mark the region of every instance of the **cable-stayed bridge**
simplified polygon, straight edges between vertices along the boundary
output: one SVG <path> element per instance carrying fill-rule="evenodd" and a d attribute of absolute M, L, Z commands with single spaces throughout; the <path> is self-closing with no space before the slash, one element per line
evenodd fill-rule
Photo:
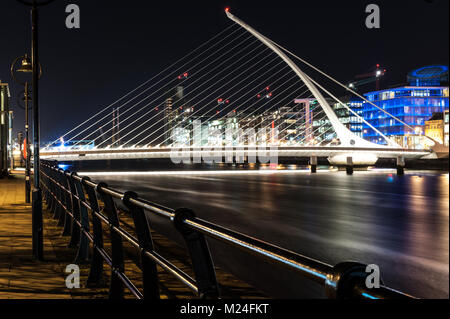
<path fill-rule="evenodd" d="M 172 158 L 175 151 L 181 158 L 227 157 L 233 161 L 241 157 L 256 156 L 266 157 L 276 150 L 277 157 L 327 157 L 332 164 L 345 164 L 351 157 L 353 164 L 372 165 L 380 158 L 397 158 L 400 162 L 407 158 L 437 158 L 436 153 L 431 150 L 416 150 L 403 148 L 362 117 L 358 111 L 353 109 L 303 70 L 307 68 L 329 81 L 377 108 L 379 121 L 403 125 L 413 133 L 414 128 L 367 99 L 303 59 L 266 37 L 226 10 L 227 17 L 234 23 L 152 78 L 70 130 L 43 149 L 41 156 L 46 159 L 54 159 L 65 161 L 141 158 Z M 333 109 L 332 105 L 339 105 L 345 108 L 349 116 L 357 120 L 366 131 L 378 137 L 382 144 L 375 144 L 354 133 L 341 122 Z M 434 142 L 437 149 L 441 146 Z"/>

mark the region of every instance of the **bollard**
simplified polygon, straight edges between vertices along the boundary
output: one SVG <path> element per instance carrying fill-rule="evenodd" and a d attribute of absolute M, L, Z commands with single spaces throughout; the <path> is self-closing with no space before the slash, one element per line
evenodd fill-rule
<path fill-rule="evenodd" d="M 403 156 L 398 156 L 397 159 L 397 175 L 401 176 L 404 175 L 405 160 Z"/>
<path fill-rule="evenodd" d="M 352 175 L 353 173 L 353 161 L 352 157 L 347 157 L 347 160 L 346 171 L 348 175 Z"/>
<path fill-rule="evenodd" d="M 311 173 L 316 173 L 317 171 L 317 158 L 316 156 L 312 156 L 310 159 L 310 165 Z"/>

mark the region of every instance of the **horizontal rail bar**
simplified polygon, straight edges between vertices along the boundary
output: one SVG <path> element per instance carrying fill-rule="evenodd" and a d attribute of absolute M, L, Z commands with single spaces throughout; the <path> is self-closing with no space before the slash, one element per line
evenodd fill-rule
<path fill-rule="evenodd" d="M 194 279 L 179 269 L 167 260 L 155 252 L 152 252 L 142 249 L 145 256 L 155 262 L 165 270 L 173 275 L 195 293 L 199 292 Z M 112 226 L 111 230 L 116 232 L 120 235 L 136 248 L 141 249 L 136 238 L 124 230 L 123 229 Z M 112 268 L 112 261 L 111 259 L 104 249 L 94 246 L 99 252 L 105 260 L 108 265 Z M 91 234 L 85 230 L 80 222 L 74 219 L 74 220 L 81 228 L 83 232 L 91 243 L 94 244 L 94 240 Z M 91 211 L 106 224 L 109 224 L 107 217 L 100 213 L 95 211 Z M 49 191 L 52 195 L 72 218 L 73 216 L 62 202 L 60 202 L 56 195 Z M 50 179 L 62 189 L 67 192 L 71 192 L 70 191 L 53 179 L 44 173 L 41 173 L 45 176 Z M 152 207 L 144 203 L 139 203 L 145 208 Z M 87 203 L 83 202 L 83 203 L 88 209 L 93 210 Z M 92 186 L 97 186 L 94 183 L 88 182 Z M 77 176 L 76 177 L 79 181 L 83 180 Z M 113 192 L 116 196 L 120 193 Z M 167 216 L 171 216 L 174 214 L 170 214 Z M 139 293 L 139 297 L 143 294 Z M 123 196 L 121 193 L 120 198 Z"/>
<path fill-rule="evenodd" d="M 243 250 L 277 265 L 281 265 L 298 273 L 304 277 L 324 286 L 328 295 L 334 297 L 342 296 L 343 278 L 357 277 L 364 273 L 361 263 L 343 263 L 333 266 L 249 236 L 212 223 L 188 214 L 182 217 L 181 223 L 190 230 L 226 244 Z M 110 225 L 108 217 L 92 209 L 89 204 L 57 181 L 43 172 L 44 176 L 68 194 L 73 195 L 75 199 L 89 210 L 104 223 L 110 226 L 111 231 L 119 234 L 122 238 L 141 251 L 145 257 L 151 260 L 173 275 L 195 293 L 199 293 L 199 288 L 195 280 L 155 252 L 144 249 L 135 237 L 119 226 Z M 127 194 L 110 188 L 101 183 L 95 183 L 85 178 L 63 171 L 64 177 L 73 178 L 85 186 L 95 189 L 97 193 L 107 195 L 122 202 L 127 201 L 129 207 L 135 207 L 177 223 L 177 211 L 136 197 L 128 198 Z M 362 298 L 372 299 L 387 298 L 414 298 L 406 294 L 384 286 L 376 289 L 369 289 L 358 281 L 352 280 L 351 295 Z M 124 284 L 137 298 L 141 298 L 142 294 L 124 274 L 113 269 Z M 111 267 L 112 260 L 101 247 L 95 247 Z M 70 216 L 75 220 L 74 216 L 64 204 L 60 202 L 56 194 L 48 190 Z M 91 243 L 94 243 L 94 238 L 82 226 L 80 222 L 76 221 Z M 45 167 L 59 173 L 63 172 L 53 165 L 42 163 Z"/>

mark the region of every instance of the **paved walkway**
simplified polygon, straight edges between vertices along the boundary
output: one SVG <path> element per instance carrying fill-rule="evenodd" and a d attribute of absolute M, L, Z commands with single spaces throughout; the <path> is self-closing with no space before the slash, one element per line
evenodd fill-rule
<path fill-rule="evenodd" d="M 44 250 L 45 262 L 38 263 L 32 260 L 31 219 L 31 206 L 25 203 L 24 188 L 24 177 L 20 175 L 15 175 L 10 179 L 0 179 L 0 299 L 64 299 L 71 298 L 70 291 L 65 287 L 64 270 L 56 258 L 51 244 L 44 231 Z"/>

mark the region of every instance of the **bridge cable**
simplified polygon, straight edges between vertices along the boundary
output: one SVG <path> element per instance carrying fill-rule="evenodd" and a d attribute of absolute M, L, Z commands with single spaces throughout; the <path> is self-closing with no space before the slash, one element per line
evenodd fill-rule
<path fill-rule="evenodd" d="M 262 105 L 251 113 L 240 120 L 242 120 L 246 119 L 263 107 L 267 105 L 270 102 L 268 101 Z M 278 88 L 274 90 L 274 92 L 279 89 L 281 88 L 287 83 L 297 78 L 295 75 L 287 80 Z M 242 111 L 240 112 L 242 113 L 251 108 L 259 102 L 255 102 Z M 290 86 L 282 92 L 279 94 L 281 95 L 295 85 L 299 84 L 296 82 Z M 281 79 L 284 77 L 281 77 L 273 83 L 270 85 L 272 86 Z M 251 98 L 244 102 L 244 104 L 251 100 L 253 98 Z M 274 106 L 278 105 L 282 102 L 281 101 L 274 105 Z M 213 116 L 208 119 L 209 120 L 211 119 L 215 116 Z M 297 90 L 302 88 L 304 86 L 300 87 Z M 155 141 L 156 139 L 154 139 L 151 143 Z M 157 139 L 160 137 L 163 135 L 160 135 Z M 166 139 L 163 143 L 167 141 Z M 285 100 L 285 98 L 281 100 Z M 290 73 L 289 71 L 288 75 Z M 271 109 L 273 107 L 272 105 Z"/>
<path fill-rule="evenodd" d="M 241 41 L 239 44 L 230 49 L 224 54 L 223 54 L 218 58 L 211 62 L 207 65 L 196 72 L 192 75 L 195 75 L 199 73 L 204 69 L 218 60 L 233 50 L 237 47 L 243 43 Z M 123 115 L 153 95 L 157 92 L 159 92 L 162 88 L 158 89 L 158 90 L 147 96 L 135 104 L 130 108 L 128 108 L 124 113 L 120 114 Z M 150 104 L 165 96 L 165 93 L 155 98 L 152 102 L 148 103 Z M 207 75 L 203 75 L 203 76 L 195 81 L 189 85 L 187 87 L 191 86 L 202 78 Z M 211 57 L 212 56 L 208 56 L 208 57 L 195 65 L 194 67 Z M 187 80 L 182 81 L 182 82 L 177 84 L 174 88 L 178 87 L 179 86 Z M 86 138 L 90 136 L 96 132 L 92 132 L 85 137 Z M 100 120 L 96 123 L 94 125 L 106 118 L 105 116 L 104 118 Z M 249 37 L 244 40 L 245 41 L 251 38 L 252 37 Z M 249 46 L 256 42 L 257 41 L 253 41 L 253 43 L 249 44 Z M 213 55 L 217 53 L 219 51 L 216 51 Z M 172 97 L 176 96 L 176 94 L 175 93 Z M 231 44 L 234 40 L 230 42 Z M 112 130 L 111 128 L 108 132 Z M 142 110 L 143 108 L 139 109 Z M 91 127 L 93 126 L 92 124 Z"/>
<path fill-rule="evenodd" d="M 227 85 L 233 81 L 234 79 L 238 78 L 247 72 L 245 71 L 240 74 L 229 81 L 218 89 L 213 92 L 206 97 L 201 100 L 200 102 L 205 100 L 205 99 L 218 91 L 223 89 L 223 87 Z M 254 74 L 263 68 L 267 65 L 273 62 L 273 61 L 277 59 L 275 58 L 264 66 L 259 68 L 259 69 L 248 76 L 243 80 L 234 85 L 231 89 L 237 86 L 246 80 Z M 185 120 L 185 121 L 189 119 L 209 105 L 209 102 L 202 107 L 198 109 L 188 117 Z M 254 80 L 242 88 L 238 92 L 242 91 L 243 89 L 251 84 L 261 77 L 260 75 L 259 77 Z M 161 120 L 156 123 L 142 132 L 139 133 L 136 137 L 140 135 L 152 127 L 160 122 L 161 122 Z M 140 144 L 140 143 L 149 138 L 149 136 L 147 136 L 139 141 L 139 142 L 135 144 L 135 146 Z M 158 139 L 166 133 L 162 134 L 152 141 L 149 143 L 152 143 Z M 158 131 L 164 128 L 165 127 L 160 127 L 160 128 L 150 135 L 151 136 Z M 270 71 L 265 71 L 264 75 L 269 72 Z M 235 95 L 238 93 L 234 93 L 231 97 Z M 277 72 L 275 73 L 278 74 L 281 70 Z M 191 100 L 187 102 L 190 102 L 194 99 L 191 99 Z M 170 139 L 170 138 L 164 141 L 164 142 Z M 244 95 L 244 96 L 248 94 L 248 93 Z M 270 76 L 271 77 L 275 75 Z"/>
<path fill-rule="evenodd" d="M 142 123 L 129 132 L 124 136 L 122 137 L 124 138 L 132 133 L 153 119 L 156 116 L 153 116 Z M 203 94 L 203 93 L 218 83 L 214 83 L 192 98 L 187 102 L 184 103 L 187 104 Z M 257 57 L 261 54 L 264 53 L 265 49 L 263 51 L 256 55 L 245 63 L 243 65 L 247 64 L 249 62 Z M 210 81 L 227 69 L 225 69 L 209 79 L 206 83 Z M 139 120 L 141 119 L 139 118 L 134 121 L 134 122 L 129 124 L 128 126 L 123 128 L 123 130 L 127 129 L 130 126 Z M 162 120 L 159 120 L 151 126 L 146 129 L 146 131 L 148 130 L 160 122 Z M 169 115 L 169 116 L 173 114 L 174 112 L 178 110 L 177 106 Z M 197 90 L 198 86 L 196 89 L 185 96 L 186 97 L 190 95 Z M 127 141 L 127 143 L 135 138 L 140 135 L 138 135 Z M 237 61 L 228 67 L 230 67 L 234 64 L 238 62 L 239 60 Z M 254 51 L 253 49 L 252 51 L 247 54 L 248 55 Z M 247 72 L 251 67 L 244 72 L 243 73 Z M 241 74 L 234 78 L 234 79 L 240 76 L 242 73 Z M 209 96 L 216 92 L 214 92 L 208 95 Z M 245 56 L 240 59 L 240 60 L 245 57 Z M 254 72 L 255 74 L 258 70 Z M 234 71 L 230 73 L 231 75 Z M 269 64 L 268 62 L 266 65 Z M 231 81 L 227 82 L 230 83 Z M 206 99 L 205 97 L 203 100 Z M 262 61 L 265 59 L 261 60 Z M 213 71 L 209 72 L 210 73 Z M 175 102 L 174 105 L 176 104 Z"/>
<path fill-rule="evenodd" d="M 214 36 L 195 49 L 190 52 L 182 58 L 178 60 L 174 63 L 167 67 L 156 75 L 146 81 L 136 88 L 120 98 L 93 116 L 89 119 L 80 124 L 71 130 L 67 132 L 61 137 L 65 137 L 82 126 L 93 118 L 99 115 L 108 109 L 112 106 L 124 99 L 135 92 L 166 71 L 197 51 L 221 35 L 229 30 L 234 27 L 234 23 L 225 29 Z M 52 145 L 60 139 L 56 139 L 49 145 Z M 240 29 L 234 30 L 236 31 Z"/>
<path fill-rule="evenodd" d="M 187 96 L 192 94 L 192 93 L 196 91 L 204 85 L 209 82 L 216 77 L 221 73 L 225 71 L 254 51 L 261 47 L 261 45 L 258 45 L 257 47 L 250 52 L 245 55 L 215 75 L 209 78 L 209 80 L 205 82 L 200 86 L 196 87 L 193 91 L 188 94 Z M 186 87 L 187 88 L 191 86 L 195 83 L 202 79 L 204 77 L 208 75 L 221 66 L 230 60 L 256 42 L 257 41 L 254 41 L 240 51 L 224 61 L 204 75 Z M 208 89 L 215 85 L 215 84 L 210 85 L 210 86 L 203 90 L 193 98 L 189 101 L 191 101 L 202 94 Z M 162 111 L 146 121 L 146 122 L 141 124 L 139 127 L 148 122 L 164 111 L 163 109 Z M 251 59 L 249 61 L 255 58 L 265 51 L 267 50 L 265 49 L 257 55 L 255 56 Z M 210 63 L 210 64 L 215 63 L 217 59 L 216 60 Z M 102 145 L 104 143 L 100 143 L 98 147 Z M 176 96 L 176 94 L 175 94 L 170 97 L 172 97 Z M 174 109 L 174 111 L 172 113 L 176 111 Z"/>
<path fill-rule="evenodd" d="M 252 76 L 256 73 L 258 72 L 269 64 L 276 60 L 276 58 L 275 58 L 258 69 L 248 76 L 247 75 L 246 79 L 234 85 L 233 88 L 237 86 L 247 79 Z M 162 119 L 157 122 L 143 131 L 141 132 L 130 140 L 127 142 L 131 141 L 160 122 L 165 119 Z M 183 120 L 187 121 L 197 113 L 199 112 L 209 104 L 206 104 L 188 117 Z M 241 75 L 246 73 L 249 69 L 246 70 L 226 83 L 227 84 L 231 83 L 234 80 L 240 77 Z M 214 94 L 218 91 L 222 89 L 224 85 L 215 91 L 207 95 L 207 97 L 203 98 L 200 102 L 205 100 L 208 97 Z M 200 94 L 185 103 L 186 104 L 187 104 L 192 101 L 197 97 L 200 95 Z M 147 122 L 142 123 L 139 127 L 135 128 L 132 132 L 128 133 L 129 134 L 131 133 L 138 128 L 143 125 Z M 142 141 L 148 138 L 148 136 L 139 142 L 134 145 L 136 146 Z M 165 127 L 163 126 L 155 131 L 152 135 L 161 129 Z M 270 71 L 265 71 L 264 75 L 269 72 Z M 230 98 L 235 95 L 234 93 Z M 174 112 L 176 111 L 174 110 L 170 115 Z M 251 69 L 253 66 L 249 68 Z M 271 70 L 274 68 L 273 66 Z M 164 135 L 165 133 L 161 134 Z M 262 61 L 265 59 L 261 60 Z M 256 80 L 252 81 L 253 82 Z M 241 90 L 243 89 L 242 87 Z"/>
<path fill-rule="evenodd" d="M 154 142 L 158 139 L 165 134 L 162 134 L 156 138 L 146 145 L 148 145 Z M 283 83 L 282 86 L 293 79 L 294 78 L 291 78 Z M 283 76 L 274 82 L 275 83 L 276 83 L 282 79 L 283 79 L 284 76 Z M 244 95 L 237 99 L 238 100 L 245 96 L 247 96 L 249 93 L 244 94 Z M 283 68 L 278 72 L 269 77 L 271 77 L 277 74 L 285 68 Z M 251 100 L 253 98 L 249 98 L 248 100 L 243 103 L 244 104 Z M 248 86 L 254 82 L 253 80 L 251 83 L 247 84 L 244 88 Z M 194 113 L 197 113 L 202 109 L 206 106 L 204 106 L 196 112 Z M 163 143 L 171 139 L 169 138 L 163 141 Z M 213 118 L 215 116 L 211 116 L 209 119 Z M 242 82 L 246 80 L 245 78 L 244 80 L 240 82 Z M 238 91 L 238 92 L 242 91 L 242 89 Z M 237 92 L 233 94 L 233 95 L 237 94 Z M 252 106 L 256 104 L 255 102 Z M 193 116 L 194 114 L 190 115 Z M 140 142 L 143 141 L 142 139 Z M 240 84 L 239 82 L 238 84 Z M 272 83 L 271 85 L 273 85 Z M 226 116 L 225 114 L 224 116 Z"/>
<path fill-rule="evenodd" d="M 413 129 L 415 129 L 403 121 L 386 111 L 355 91 L 351 89 L 344 84 L 335 79 L 323 71 L 311 64 L 305 60 L 299 57 L 287 49 L 275 42 L 271 40 L 264 36 L 264 38 L 284 51 L 292 56 L 321 74 L 337 84 L 342 87 L 359 97 L 368 103 L 372 105 L 381 111 L 395 119 L 409 128 Z"/>
<path fill-rule="evenodd" d="M 220 48 L 206 58 L 199 62 L 195 64 L 192 68 L 197 66 L 213 56 L 225 47 L 226 47 L 244 35 L 246 33 L 242 33 L 242 34 L 235 38 L 230 42 L 225 45 L 224 47 Z M 159 81 L 136 96 L 119 107 L 119 109 L 123 107 L 130 102 L 142 95 L 157 84 L 169 76 L 166 76 L 165 78 Z M 148 95 L 130 108 L 128 108 L 126 112 L 143 102 L 145 100 L 162 90 L 166 86 L 163 86 L 149 95 Z M 98 120 L 98 121 L 82 131 L 75 136 L 70 139 L 72 139 L 78 136 L 83 133 L 97 124 L 110 116 L 109 114 Z M 240 43 L 227 51 L 227 53 L 230 52 L 243 43 L 241 41 Z M 188 79 L 184 79 L 181 83 L 179 83 L 174 87 L 176 87 L 185 82 Z M 183 67 L 187 64 L 199 57 L 197 56 L 184 65 Z M 155 101 L 165 95 L 164 94 L 153 100 Z M 95 132 L 91 132 L 93 133 L 88 134 L 86 138 L 92 135 Z M 226 36 L 224 39 L 218 42 L 219 43 L 227 38 Z M 250 38 L 252 37 L 247 37 L 244 42 Z M 236 32 L 235 30 L 230 36 Z M 199 71 L 194 74 L 197 74 L 201 71 Z M 202 71 L 205 67 L 201 69 Z M 169 82 L 170 84 L 173 80 Z M 74 146 L 78 144 L 77 142 Z"/>

